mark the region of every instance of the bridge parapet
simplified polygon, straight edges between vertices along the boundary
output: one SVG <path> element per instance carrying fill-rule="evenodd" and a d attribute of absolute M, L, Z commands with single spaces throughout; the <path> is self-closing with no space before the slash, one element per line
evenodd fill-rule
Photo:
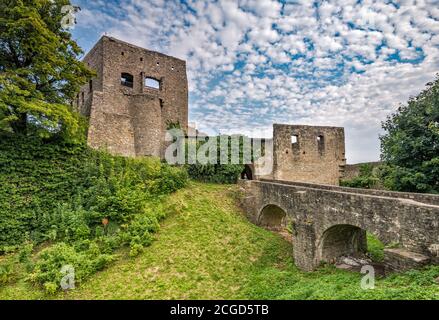
<path fill-rule="evenodd" d="M 297 186 L 319 189 L 352 193 L 362 194 L 367 195 L 371 195 L 383 197 L 406 199 L 427 204 L 435 205 L 439 206 L 439 195 L 433 194 L 412 193 L 404 192 L 399 192 L 383 190 L 354 188 L 329 185 L 298 182 L 261 178 L 260 181 L 267 182 L 278 183 Z"/>

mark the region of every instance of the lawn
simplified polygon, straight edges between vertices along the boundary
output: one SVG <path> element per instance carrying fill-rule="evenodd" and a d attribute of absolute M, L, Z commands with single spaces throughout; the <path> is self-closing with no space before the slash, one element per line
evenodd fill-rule
<path fill-rule="evenodd" d="M 23 279 L 0 288 L 0 299 L 439 299 L 439 285 L 434 281 L 439 275 L 439 265 L 420 271 L 413 271 L 377 280 L 373 290 L 362 290 L 360 286 L 362 275 L 346 271 L 338 270 L 331 266 L 324 266 L 312 273 L 301 272 L 293 265 L 291 244 L 278 235 L 260 228 L 248 222 L 236 205 L 237 186 L 191 183 L 190 186 L 172 195 L 169 199 L 175 209 L 164 221 L 152 245 L 136 258 L 130 258 L 124 250 L 119 252 L 120 258 L 107 268 L 88 279 L 73 290 L 53 296 L 48 296 L 39 288 L 33 286 Z"/>

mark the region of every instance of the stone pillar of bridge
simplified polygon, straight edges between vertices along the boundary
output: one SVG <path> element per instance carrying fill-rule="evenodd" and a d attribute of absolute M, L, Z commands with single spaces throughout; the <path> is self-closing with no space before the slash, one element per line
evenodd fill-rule
<path fill-rule="evenodd" d="M 312 271 L 318 266 L 315 259 L 316 254 L 317 250 L 316 241 L 316 233 L 312 222 L 302 221 L 296 221 L 293 226 L 293 245 L 295 265 L 299 268 L 304 271 Z"/>
<path fill-rule="evenodd" d="M 257 189 L 251 180 L 242 180 L 242 179 L 237 181 L 240 188 L 240 201 L 239 203 L 241 207 L 246 214 L 247 218 L 253 223 L 258 225 L 259 210 L 260 206 L 259 201 L 261 197 L 260 196 Z"/>

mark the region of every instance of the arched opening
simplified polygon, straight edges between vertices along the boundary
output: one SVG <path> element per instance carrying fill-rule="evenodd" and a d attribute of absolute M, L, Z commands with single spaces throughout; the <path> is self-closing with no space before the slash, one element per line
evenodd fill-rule
<path fill-rule="evenodd" d="M 383 262 L 384 258 L 384 244 L 376 237 L 365 230 L 356 226 L 350 225 L 336 225 L 329 228 L 323 233 L 319 246 L 319 255 L 320 261 L 335 264 L 337 268 L 359 272 L 364 265 L 371 265 L 375 268 L 375 272 L 381 275 L 385 275 L 385 267 Z"/>
<path fill-rule="evenodd" d="M 260 214 L 259 221 L 259 225 L 273 231 L 282 231 L 287 228 L 286 223 L 287 225 L 286 213 L 283 209 L 278 206 L 274 205 L 268 205 L 263 208 Z"/>
<path fill-rule="evenodd" d="M 351 225 L 336 225 L 324 231 L 320 245 L 321 261 L 332 263 L 336 263 L 339 257 L 363 257 L 367 251 L 367 236 L 366 231 L 358 227 Z"/>
<path fill-rule="evenodd" d="M 245 167 L 242 173 L 241 174 L 241 179 L 246 180 L 253 180 L 254 178 L 252 169 L 249 165 L 245 165 Z"/>

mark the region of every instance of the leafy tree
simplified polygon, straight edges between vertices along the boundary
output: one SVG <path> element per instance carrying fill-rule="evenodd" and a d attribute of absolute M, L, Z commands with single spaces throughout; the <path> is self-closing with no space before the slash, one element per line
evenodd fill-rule
<path fill-rule="evenodd" d="M 383 124 L 386 134 L 380 137 L 381 141 L 382 159 L 387 162 L 387 166 L 383 169 L 384 182 L 385 186 L 394 190 L 424 192 L 439 192 L 439 76 L 433 83 L 429 83 L 426 89 L 417 96 L 410 99 L 407 104 L 399 107 L 396 113 L 390 116 Z"/>
<path fill-rule="evenodd" d="M 63 7 L 70 4 L 70 0 L 0 0 L 0 129 L 5 129 L 21 134 L 37 133 L 41 136 L 48 136 L 56 132 L 72 137 L 80 132 L 80 116 L 73 111 L 70 105 L 79 89 L 84 84 L 94 75 L 78 58 L 82 51 L 72 38 L 68 30 L 64 29 L 61 22 L 65 20 L 67 14 Z"/>

